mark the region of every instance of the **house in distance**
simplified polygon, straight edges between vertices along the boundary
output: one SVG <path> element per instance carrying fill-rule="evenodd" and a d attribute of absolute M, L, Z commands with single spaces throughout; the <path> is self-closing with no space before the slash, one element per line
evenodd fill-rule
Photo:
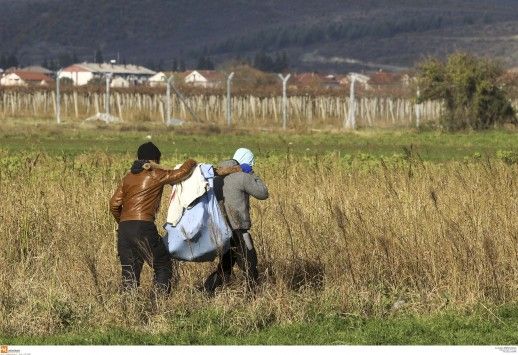
<path fill-rule="evenodd" d="M 0 85 L 5 86 L 46 86 L 50 85 L 54 81 L 51 77 L 47 75 L 42 73 L 23 70 L 15 70 L 10 71 L 6 71 L 5 75 L 2 76 L 0 80 Z"/>
<path fill-rule="evenodd" d="M 189 74 L 185 76 L 184 82 L 189 85 L 206 88 L 215 88 L 220 87 L 223 83 L 225 78 L 223 74 L 217 71 L 213 70 L 192 70 Z"/>
<path fill-rule="evenodd" d="M 64 68 L 59 75 L 59 79 L 68 78 L 72 80 L 75 86 L 80 86 L 88 84 L 93 79 L 104 79 L 107 74 L 112 74 L 112 80 L 116 83 L 120 82 L 122 86 L 141 84 L 145 83 L 152 76 L 156 74 L 156 72 L 142 66 L 134 65 L 127 65 L 107 63 L 77 63 Z"/>

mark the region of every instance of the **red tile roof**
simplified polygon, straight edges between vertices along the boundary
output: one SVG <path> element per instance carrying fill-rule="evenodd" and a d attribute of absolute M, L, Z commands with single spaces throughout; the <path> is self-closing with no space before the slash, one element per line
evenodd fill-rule
<path fill-rule="evenodd" d="M 88 69 L 76 64 L 73 64 L 63 69 L 63 71 L 68 72 L 91 72 Z"/>
<path fill-rule="evenodd" d="M 39 82 L 44 81 L 49 82 L 53 80 L 48 76 L 42 73 L 37 72 L 25 71 L 21 70 L 17 70 L 13 72 L 15 74 L 23 80 L 27 82 Z"/>
<path fill-rule="evenodd" d="M 339 82 L 335 75 L 329 74 L 330 75 L 325 74 L 313 73 L 301 73 L 294 76 L 294 82 L 302 85 L 321 84 L 338 84 Z"/>
<path fill-rule="evenodd" d="M 398 83 L 401 79 L 401 75 L 397 73 L 381 72 L 376 72 L 370 76 L 369 84 L 382 85 L 394 84 Z"/>

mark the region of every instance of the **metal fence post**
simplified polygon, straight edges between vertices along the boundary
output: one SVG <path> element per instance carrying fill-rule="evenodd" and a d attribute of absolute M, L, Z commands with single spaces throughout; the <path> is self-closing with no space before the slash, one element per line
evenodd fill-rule
<path fill-rule="evenodd" d="M 416 115 L 416 127 L 419 128 L 420 123 L 421 109 L 421 105 L 420 103 L 416 103 L 415 109 Z M 417 101 L 419 101 L 420 95 L 420 90 L 418 86 L 417 91 Z"/>
<path fill-rule="evenodd" d="M 171 84 L 174 79 L 174 76 L 171 76 L 167 78 L 164 78 L 166 81 L 166 123 L 169 122 L 170 122 L 171 118 L 171 97 L 170 99 L 171 93 Z"/>
<path fill-rule="evenodd" d="M 283 86 L 283 129 L 286 130 L 287 124 L 287 83 L 291 75 L 292 74 L 289 74 L 284 77 L 283 78 L 282 74 L 278 74 L 279 78 L 282 80 Z"/>
<path fill-rule="evenodd" d="M 107 73 L 106 76 L 106 85 L 105 108 L 105 112 L 108 116 L 110 113 L 110 107 L 109 109 L 110 103 L 110 81 L 112 74 L 113 73 Z"/>
<path fill-rule="evenodd" d="M 59 70 L 58 70 L 56 78 L 56 120 L 57 124 L 60 124 L 61 122 L 60 111 L 60 76 L 62 72 L 62 69 L 61 69 Z"/>
<path fill-rule="evenodd" d="M 351 78 L 350 92 L 349 105 L 349 110 L 347 119 L 344 123 L 344 128 L 352 128 L 354 131 L 356 127 L 355 112 L 356 107 L 355 96 L 355 85 L 356 79 L 357 79 L 355 75 L 352 75 Z"/>
<path fill-rule="evenodd" d="M 230 127 L 232 122 L 231 119 L 231 113 L 232 109 L 231 102 L 231 83 L 234 76 L 234 72 L 231 72 L 228 77 L 227 80 L 227 108 L 226 112 L 227 116 L 227 126 Z"/>

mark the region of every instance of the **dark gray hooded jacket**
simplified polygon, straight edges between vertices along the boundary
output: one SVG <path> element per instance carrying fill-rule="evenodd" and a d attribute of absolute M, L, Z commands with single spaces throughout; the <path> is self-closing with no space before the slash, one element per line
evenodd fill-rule
<path fill-rule="evenodd" d="M 251 225 L 250 210 L 250 195 L 260 200 L 264 200 L 268 198 L 268 189 L 260 178 L 253 173 L 236 172 L 225 177 L 217 177 L 214 181 L 214 189 L 218 201 L 222 201 L 232 229 L 250 229 Z M 234 159 L 221 162 L 219 167 L 229 167 L 239 165 Z"/>

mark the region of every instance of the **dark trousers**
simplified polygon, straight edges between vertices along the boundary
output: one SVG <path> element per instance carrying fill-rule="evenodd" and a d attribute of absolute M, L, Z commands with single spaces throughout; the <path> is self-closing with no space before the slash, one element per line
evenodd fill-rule
<path fill-rule="evenodd" d="M 158 290 L 169 293 L 171 288 L 172 265 L 170 256 L 153 222 L 143 221 L 124 221 L 119 224 L 118 235 L 118 253 L 122 268 L 122 285 L 125 290 L 132 289 L 138 287 L 140 283 L 140 276 L 144 262 L 145 262 L 154 269 L 154 284 Z"/>
<path fill-rule="evenodd" d="M 233 266 L 237 262 L 238 266 L 245 272 L 247 288 L 250 292 L 254 290 L 258 280 L 257 261 L 257 254 L 250 235 L 249 233 L 251 245 L 247 246 L 243 234 L 248 232 L 245 230 L 234 230 L 232 235 L 230 248 L 226 253 L 221 256 L 219 263 L 216 269 L 206 280 L 203 287 L 206 292 L 213 294 L 216 288 L 228 281 L 232 273 Z"/>

